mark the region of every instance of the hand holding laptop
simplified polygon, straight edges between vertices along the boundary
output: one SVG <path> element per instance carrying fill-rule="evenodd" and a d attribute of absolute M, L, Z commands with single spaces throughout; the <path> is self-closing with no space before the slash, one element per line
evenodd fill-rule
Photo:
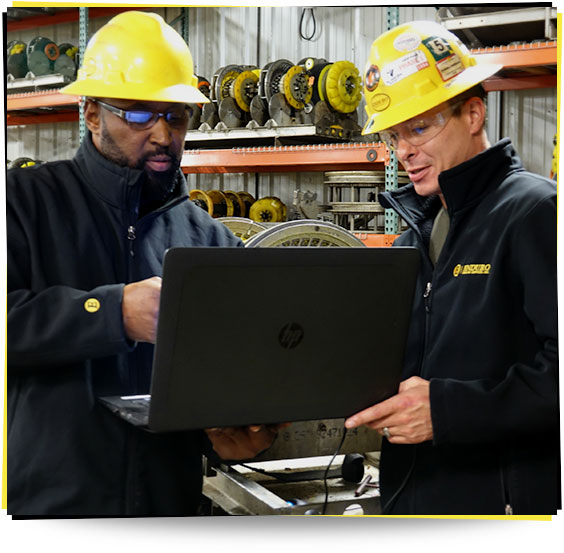
<path fill-rule="evenodd" d="M 354 428 L 364 424 L 368 427 L 376 430 L 392 443 L 401 444 L 415 444 L 433 439 L 433 431 L 430 404 L 430 381 L 414 376 L 400 383 L 398 394 L 349 417 L 345 422 L 346 428 Z"/>
<path fill-rule="evenodd" d="M 224 460 L 239 460 L 252 459 L 271 446 L 278 431 L 281 428 L 289 426 L 289 422 L 275 425 L 254 425 L 243 427 L 233 427 L 211 428 L 205 430 L 207 435 L 211 442 L 216 453 Z"/>
<path fill-rule="evenodd" d="M 124 287 L 122 303 L 122 313 L 125 331 L 128 338 L 137 342 L 144 342 L 155 343 L 156 339 L 157 323 L 159 310 L 162 281 L 161 277 L 156 276 L 140 281 L 128 284 Z"/>

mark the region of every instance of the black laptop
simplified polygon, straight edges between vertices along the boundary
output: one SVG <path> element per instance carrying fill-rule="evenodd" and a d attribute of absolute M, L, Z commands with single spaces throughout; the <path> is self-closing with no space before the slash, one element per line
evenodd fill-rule
<path fill-rule="evenodd" d="M 171 248 L 165 254 L 161 299 L 150 396 L 109 397 L 101 398 L 105 405 L 133 424 L 158 432 L 347 417 L 396 393 L 398 388 L 420 254 L 414 247 L 381 248 Z"/>

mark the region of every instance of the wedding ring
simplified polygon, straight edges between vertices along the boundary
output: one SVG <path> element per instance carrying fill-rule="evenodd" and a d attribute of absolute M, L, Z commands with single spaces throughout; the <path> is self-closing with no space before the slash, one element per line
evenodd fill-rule
<path fill-rule="evenodd" d="M 391 437 L 390 432 L 388 427 L 384 427 L 382 430 L 384 436 L 388 439 Z"/>

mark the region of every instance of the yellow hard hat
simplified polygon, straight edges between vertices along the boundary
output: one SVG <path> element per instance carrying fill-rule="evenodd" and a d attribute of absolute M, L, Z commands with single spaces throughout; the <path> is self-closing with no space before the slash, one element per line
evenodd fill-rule
<path fill-rule="evenodd" d="M 414 21 L 396 27 L 381 35 L 373 42 L 364 77 L 364 89 L 368 119 L 361 134 L 370 134 L 386 129 L 431 109 L 478 84 L 501 69 L 502 64 L 478 64 L 466 46 L 452 33 L 439 24 L 431 21 Z"/>
<path fill-rule="evenodd" d="M 210 101 L 197 89 L 198 79 L 194 74 L 193 60 L 187 44 L 180 35 L 157 14 L 137 11 L 128 11 L 117 15 L 95 33 L 89 41 L 85 51 L 82 67 L 78 71 L 77 80 L 60 90 L 65 94 L 161 102 L 206 103 Z"/>

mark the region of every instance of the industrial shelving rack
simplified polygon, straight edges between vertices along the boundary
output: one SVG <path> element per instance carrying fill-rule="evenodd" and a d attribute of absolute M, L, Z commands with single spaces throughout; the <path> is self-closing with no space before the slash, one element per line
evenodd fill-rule
<path fill-rule="evenodd" d="M 395 188 L 397 180 L 397 162 L 382 143 L 343 143 L 261 147 L 185 150 L 181 165 L 184 173 L 198 173 L 289 172 L 339 170 L 386 170 L 386 189 Z M 557 40 L 549 40 L 515 45 L 477 48 L 471 50 L 476 57 L 490 63 L 499 63 L 504 67 L 497 75 L 485 81 L 484 86 L 487 91 L 497 91 L 552 87 L 557 87 Z M 55 90 L 7 94 L 7 125 L 25 125 L 79 120 L 79 111 L 80 98 L 62 94 Z M 108 17 L 132 8 L 100 7 L 63 10 L 48 17 L 44 15 L 6 23 L 8 31 L 79 20 L 80 43 L 78 52 L 83 53 L 86 43 L 88 19 L 95 17 Z M 386 213 L 385 235 L 396 235 L 398 226 L 397 215 Z M 399 7 L 389 7 L 387 25 L 390 29 L 398 24 Z M 81 138 L 84 131 L 81 120 Z"/>

